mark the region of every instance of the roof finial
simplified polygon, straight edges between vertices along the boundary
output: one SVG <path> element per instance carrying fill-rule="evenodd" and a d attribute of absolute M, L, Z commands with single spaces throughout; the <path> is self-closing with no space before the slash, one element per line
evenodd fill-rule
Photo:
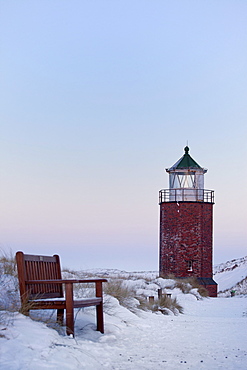
<path fill-rule="evenodd" d="M 185 154 L 188 154 L 189 151 L 189 147 L 187 146 L 184 148 Z"/>

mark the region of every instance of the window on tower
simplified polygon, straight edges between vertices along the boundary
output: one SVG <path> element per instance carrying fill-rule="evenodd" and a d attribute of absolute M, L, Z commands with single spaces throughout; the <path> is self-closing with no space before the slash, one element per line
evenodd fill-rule
<path fill-rule="evenodd" d="M 193 262 L 194 261 L 190 260 L 188 261 L 187 262 L 187 270 L 189 271 L 193 271 Z"/>

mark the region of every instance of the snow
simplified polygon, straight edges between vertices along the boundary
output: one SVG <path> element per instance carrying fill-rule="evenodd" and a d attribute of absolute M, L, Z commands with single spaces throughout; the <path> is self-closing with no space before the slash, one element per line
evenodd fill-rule
<path fill-rule="evenodd" d="M 163 366 L 167 369 L 247 369 L 247 343 L 246 339 L 247 325 L 247 298 L 234 297 L 230 298 L 208 298 L 201 300 L 190 294 L 179 294 L 178 299 L 185 309 L 184 315 L 170 316 L 141 311 L 136 315 L 120 305 L 116 299 L 112 297 L 111 308 L 111 313 L 105 314 L 105 335 L 95 331 L 93 309 L 79 313 L 76 320 L 76 335 L 75 339 L 63 335 L 43 323 L 34 321 L 20 314 L 14 313 L 10 323 L 0 331 L 4 337 L 0 338 L 0 363 L 1 369 L 11 370 L 20 369 L 120 369 L 159 369 Z"/>
<path fill-rule="evenodd" d="M 224 292 L 233 289 L 233 290 L 238 289 L 238 287 L 239 283 L 243 281 L 245 279 L 247 279 L 247 256 L 242 258 L 232 260 L 225 263 L 222 263 L 214 267 L 215 274 L 214 277 L 215 281 L 218 283 L 218 291 L 220 292 Z"/>
<path fill-rule="evenodd" d="M 219 291 L 224 291 L 233 287 L 239 282 L 245 278 L 246 278 L 247 268 L 247 267 L 243 265 L 236 268 L 236 271 L 233 270 L 225 271 L 224 274 L 220 273 L 215 274 L 215 279 L 217 282 Z"/>
<path fill-rule="evenodd" d="M 176 315 L 172 314 L 164 315 L 159 312 L 144 311 L 136 308 L 138 302 L 135 298 L 131 298 L 132 311 L 120 305 L 118 300 L 111 296 L 105 296 L 105 334 L 95 331 L 95 308 L 86 308 L 77 313 L 75 325 L 76 334 L 75 338 L 67 337 L 64 333 L 64 328 L 57 327 L 54 321 L 54 316 L 45 315 L 45 311 L 35 312 L 36 320 L 41 318 L 42 322 L 35 321 L 16 312 L 0 311 L 0 366 L 1 370 L 66 369 L 102 369 L 129 370 L 142 369 L 146 370 L 173 369 L 247 369 L 247 295 L 228 298 L 206 298 L 199 300 L 197 292 L 192 289 L 189 294 L 183 294 L 178 288 L 174 288 L 174 281 L 170 280 L 164 284 L 164 280 L 157 277 L 157 273 L 152 272 L 130 273 L 117 271 L 94 271 L 95 274 L 123 277 L 126 285 L 137 290 L 154 295 L 159 287 L 166 286 L 184 309 L 184 313 Z M 3 281 L 15 285 L 12 280 L 5 277 Z"/>

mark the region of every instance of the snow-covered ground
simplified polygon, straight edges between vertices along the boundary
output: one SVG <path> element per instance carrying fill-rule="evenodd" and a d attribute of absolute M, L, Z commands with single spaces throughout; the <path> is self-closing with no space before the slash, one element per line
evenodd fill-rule
<path fill-rule="evenodd" d="M 95 308 L 87 308 L 77 314 L 75 326 L 76 334 L 75 338 L 71 338 L 64 335 L 64 328 L 56 328 L 53 317 L 44 316 L 44 311 L 36 312 L 35 316 L 43 321 L 35 321 L 16 312 L 0 311 L 0 368 L 4 370 L 63 369 L 120 369 L 124 370 L 139 369 L 155 370 L 162 369 L 247 369 L 247 295 L 242 294 L 235 297 L 205 298 L 200 300 L 193 288 L 189 294 L 183 294 L 178 288 L 174 289 L 170 280 L 170 290 L 184 309 L 184 313 L 176 315 L 172 314 L 164 315 L 160 312 L 145 311 L 138 309 L 130 310 L 120 305 L 118 299 L 106 295 L 105 314 L 105 335 L 95 331 Z M 139 293 L 149 295 L 155 294 L 157 287 L 165 283 L 157 277 L 155 272 L 128 273 L 117 271 L 98 271 L 94 270 L 93 275 L 107 275 L 110 279 L 114 276 L 121 276 L 128 286 L 134 286 Z M 8 296 L 15 301 L 15 283 L 12 277 L 4 275 L 0 284 L 9 287 Z M 232 274 L 232 280 L 228 279 L 227 289 L 232 287 L 235 279 Z M 232 271 L 238 271 L 236 266 Z"/>
<path fill-rule="evenodd" d="M 94 331 L 94 318 L 91 314 L 80 313 L 76 321 L 76 335 L 75 339 L 58 334 L 55 330 L 47 327 L 44 323 L 36 322 L 20 314 L 14 314 L 7 326 L 0 331 L 4 337 L 0 338 L 0 367 L 7 370 L 26 369 L 112 369 L 179 369 L 247 369 L 247 298 L 207 298 L 200 301 L 190 294 L 186 295 L 180 294 L 179 300 L 185 309 L 184 315 L 170 316 L 140 311 L 138 316 L 115 302 L 111 314 L 105 314 L 105 335 Z"/>

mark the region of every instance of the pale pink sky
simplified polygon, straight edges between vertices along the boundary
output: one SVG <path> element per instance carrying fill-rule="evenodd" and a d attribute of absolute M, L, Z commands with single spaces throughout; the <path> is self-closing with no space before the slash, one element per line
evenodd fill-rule
<path fill-rule="evenodd" d="M 192 157 L 202 166 L 209 169 L 205 177 L 205 188 L 215 190 L 214 223 L 214 254 L 216 263 L 246 255 L 246 163 L 247 91 L 247 25 L 246 21 L 247 3 L 240 1 L 147 1 L 137 0 L 53 1 L 43 0 L 18 2 L 10 0 L 1 3 L 0 26 L 0 85 L 1 169 L 0 248 L 43 254 L 60 253 L 64 265 L 79 268 L 108 267 L 129 270 L 154 270 L 158 268 L 158 245 L 159 225 L 158 190 L 168 187 L 168 175 L 163 171 L 181 157 L 188 140 Z"/>

